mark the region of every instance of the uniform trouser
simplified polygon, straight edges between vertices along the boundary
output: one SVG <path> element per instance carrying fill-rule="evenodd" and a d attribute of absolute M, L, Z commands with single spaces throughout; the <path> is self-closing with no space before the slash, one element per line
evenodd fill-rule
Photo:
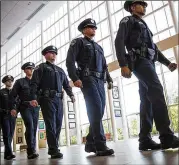
<path fill-rule="evenodd" d="M 165 100 L 162 86 L 156 72 L 154 63 L 153 62 L 149 60 L 144 58 L 137 61 L 135 70 L 134 71 L 135 76 L 139 79 L 139 88 L 140 102 L 141 100 L 140 107 L 140 128 L 139 141 L 141 142 L 147 140 L 151 138 L 150 133 L 152 130 L 153 120 L 154 120 L 156 127 L 159 132 L 160 136 L 160 139 L 165 136 L 169 135 L 173 135 L 173 133 L 170 128 L 170 122 L 167 107 Z"/>
<path fill-rule="evenodd" d="M 2 130 L 3 136 L 3 140 L 5 147 L 5 151 L 4 156 L 9 156 L 13 154 L 11 145 L 14 133 L 15 127 L 16 117 L 11 116 L 10 114 L 6 114 L 2 112 L 0 113 L 1 123 L 0 122 Z"/>
<path fill-rule="evenodd" d="M 88 118 L 90 123 L 89 132 L 89 133 L 86 138 L 88 143 L 93 143 L 97 146 L 103 145 L 106 143 L 106 139 L 104 133 L 102 122 L 103 114 L 104 116 L 105 102 L 105 96 L 104 81 L 91 76 L 83 78 L 82 83 L 83 81 L 83 88 L 81 89 L 84 96 L 85 101 L 86 105 Z"/>
<path fill-rule="evenodd" d="M 36 135 L 38 123 L 39 115 L 39 111 L 40 107 L 34 107 L 36 108 L 30 107 L 26 108 L 22 106 L 20 108 L 20 113 L 24 122 L 26 129 L 25 133 L 25 137 L 27 145 L 27 153 L 28 155 L 32 154 L 36 152 Z"/>
<path fill-rule="evenodd" d="M 51 155 L 54 153 L 58 152 L 59 142 L 59 138 L 61 130 L 63 117 L 63 106 L 62 101 L 59 97 L 49 98 L 41 97 L 39 103 L 40 101 L 40 104 L 42 112 L 46 127 L 47 143 L 48 141 L 49 152 L 47 152 Z"/>

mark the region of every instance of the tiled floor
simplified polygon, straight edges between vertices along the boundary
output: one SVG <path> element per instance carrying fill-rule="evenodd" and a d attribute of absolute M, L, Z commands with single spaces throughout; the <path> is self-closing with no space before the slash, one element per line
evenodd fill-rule
<path fill-rule="evenodd" d="M 162 151 L 160 150 L 154 151 L 150 151 L 142 152 L 138 151 L 138 143 L 137 139 L 132 139 L 125 141 L 113 142 L 109 142 L 107 145 L 115 150 L 115 155 L 106 157 L 96 157 L 93 153 L 89 154 L 84 152 L 84 145 L 67 147 L 62 147 L 61 150 L 64 155 L 63 159 L 50 159 L 50 156 L 47 155 L 47 150 L 45 149 L 40 149 L 39 152 L 40 155 L 38 159 L 32 160 L 27 160 L 25 152 L 17 152 L 16 155 L 16 159 L 12 161 L 5 161 L 3 158 L 3 154 L 1 154 L 1 165 L 118 165 L 122 164 L 127 165 L 135 165 L 133 164 L 140 165 L 153 165 L 151 164 L 160 165 L 178 165 L 179 163 L 179 149 Z"/>

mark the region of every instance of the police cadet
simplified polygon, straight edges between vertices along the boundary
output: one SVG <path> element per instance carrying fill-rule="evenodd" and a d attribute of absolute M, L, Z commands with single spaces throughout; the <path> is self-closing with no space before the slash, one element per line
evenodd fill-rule
<path fill-rule="evenodd" d="M 11 92 L 10 97 L 12 101 L 12 107 L 11 114 L 14 116 L 16 116 L 18 112 L 20 112 L 26 128 L 25 137 L 27 145 L 27 158 L 29 159 L 33 159 L 38 157 L 40 155 L 36 153 L 36 135 L 38 122 L 39 114 L 39 107 L 33 107 L 31 106 L 29 101 L 30 89 L 30 85 L 33 72 L 34 68 L 35 68 L 35 64 L 31 62 L 27 62 L 20 68 L 25 71 L 24 72 L 26 75 L 26 77 L 18 79 L 15 83 Z M 18 101 L 16 100 L 17 96 L 19 98 Z"/>
<path fill-rule="evenodd" d="M 10 160 L 16 157 L 13 154 L 11 145 L 14 133 L 15 128 L 15 124 L 16 118 L 11 116 L 10 112 L 9 101 L 9 96 L 14 79 L 11 75 L 7 75 L 2 79 L 2 83 L 6 84 L 5 85 L 5 88 L 1 89 L 0 92 L 0 128 L 2 128 L 3 137 L 3 141 L 5 146 L 4 159 Z"/>
<path fill-rule="evenodd" d="M 39 103 L 41 107 L 42 112 L 46 127 L 47 140 L 49 149 L 47 154 L 51 155 L 51 158 L 61 158 L 64 156 L 63 155 L 58 148 L 59 137 L 61 129 L 63 117 L 63 109 L 62 100 L 63 96 L 62 87 L 63 87 L 69 97 L 71 98 L 72 102 L 76 101 L 72 92 L 72 88 L 69 86 L 69 82 L 65 73 L 62 68 L 59 67 L 54 64 L 56 58 L 57 52 L 57 48 L 54 46 L 49 46 L 42 50 L 42 55 L 44 55 L 47 63 L 43 63 L 36 67 L 32 78 L 31 89 L 31 96 L 32 98 L 31 105 L 35 106 Z M 37 99 L 36 97 L 36 93 L 38 97 Z"/>
<path fill-rule="evenodd" d="M 143 1 L 125 1 L 124 6 L 125 10 L 131 13 L 133 15 L 125 17 L 121 20 L 115 41 L 116 54 L 121 68 L 121 72 L 122 76 L 126 78 L 130 78 L 132 70 L 139 81 L 139 93 L 141 102 L 140 105 L 140 123 L 139 146 L 139 150 L 158 149 L 163 148 L 161 149 L 175 148 L 179 147 L 179 140 L 174 134 L 170 128 L 169 129 L 170 123 L 167 107 L 163 93 L 163 89 L 156 72 L 154 62 L 158 61 L 168 67 L 170 71 L 174 71 L 177 67 L 177 64 L 170 62 L 161 52 L 154 43 L 152 39 L 152 33 L 149 29 L 147 25 L 141 17 L 144 16 L 146 11 L 147 3 Z M 151 132 L 153 123 L 153 119 L 154 119 L 156 127 L 160 134 L 159 138 L 161 143 L 161 145 L 154 142 L 151 138 Z M 125 47 L 127 48 L 128 54 L 126 54 Z"/>
<path fill-rule="evenodd" d="M 75 87 L 80 87 L 83 94 L 86 104 L 87 109 L 87 113 L 90 124 L 89 133 L 86 138 L 87 142 L 85 146 L 85 152 L 94 152 L 98 156 L 112 155 L 114 153 L 113 149 L 109 149 L 106 145 L 106 140 L 103 129 L 102 120 L 104 112 L 105 104 L 105 97 L 104 80 L 106 76 L 109 85 L 108 86 L 111 90 L 113 82 L 109 74 L 106 63 L 103 50 L 101 46 L 94 42 L 93 38 L 95 35 L 95 30 L 97 29 L 95 20 L 90 18 L 85 20 L 79 24 L 78 29 L 85 36 L 83 37 L 74 39 L 71 43 L 67 55 L 66 64 L 69 75 L 73 82 Z M 77 62 L 78 67 L 77 69 L 74 62 Z"/>

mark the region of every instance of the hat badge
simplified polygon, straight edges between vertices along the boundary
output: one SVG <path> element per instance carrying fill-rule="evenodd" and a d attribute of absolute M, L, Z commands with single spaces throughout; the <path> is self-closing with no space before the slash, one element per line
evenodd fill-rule
<path fill-rule="evenodd" d="M 94 20 L 91 19 L 91 23 L 94 23 Z"/>
<path fill-rule="evenodd" d="M 6 77 L 11 78 L 11 76 L 9 75 Z"/>
<path fill-rule="evenodd" d="M 33 65 L 30 61 L 29 65 Z"/>
<path fill-rule="evenodd" d="M 51 48 L 56 49 L 54 46 Z"/>

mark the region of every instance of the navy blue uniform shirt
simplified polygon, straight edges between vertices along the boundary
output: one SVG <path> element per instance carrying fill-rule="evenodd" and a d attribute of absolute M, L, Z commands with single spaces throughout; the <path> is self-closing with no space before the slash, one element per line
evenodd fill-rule
<path fill-rule="evenodd" d="M 31 80 L 27 77 L 24 78 L 21 78 L 17 80 L 16 81 L 13 87 L 11 92 L 10 92 L 11 108 L 12 109 L 16 109 L 17 107 L 17 102 L 19 98 L 21 102 L 25 101 L 29 101 L 30 90 L 30 86 Z"/>
<path fill-rule="evenodd" d="M 108 82 L 112 82 L 112 80 L 110 76 L 107 68 L 106 59 L 105 59 L 103 50 L 101 46 L 92 40 L 87 37 L 81 38 L 83 37 L 75 39 L 71 42 L 67 55 L 66 64 L 68 70 L 69 76 L 72 80 L 74 82 L 79 79 L 78 75 L 77 74 L 77 67 L 81 68 L 83 70 L 86 66 L 87 65 L 89 69 L 89 70 L 99 72 L 101 73 L 106 72 L 107 74 L 107 80 Z M 76 61 L 78 66 L 75 65 Z"/>
<path fill-rule="evenodd" d="M 69 82 L 65 73 L 63 69 L 47 61 L 46 63 L 43 63 L 36 67 L 33 73 L 33 75 L 31 81 L 31 87 L 30 85 L 31 90 L 30 92 L 31 100 L 32 100 L 36 99 L 36 95 L 38 90 L 47 90 L 45 89 L 55 90 L 60 93 L 61 91 L 62 93 L 62 86 L 66 92 L 69 97 L 73 96 L 72 89 L 69 84 Z"/>
<path fill-rule="evenodd" d="M 145 43 L 148 47 L 149 48 L 153 49 L 157 52 L 156 55 L 155 60 L 157 60 L 161 63 L 167 66 L 171 63 L 170 62 L 161 52 L 153 42 L 152 38 L 153 34 L 152 33 L 145 22 L 140 18 L 136 15 L 132 15 L 134 16 L 129 16 L 125 17 L 121 20 L 115 41 L 116 54 L 119 62 L 120 67 L 127 66 L 127 62 L 125 57 L 126 53 L 125 47 L 128 51 L 131 51 L 133 47 L 134 49 L 138 48 L 140 49 L 142 45 L 142 43 Z"/>
<path fill-rule="evenodd" d="M 10 104 L 9 99 L 10 91 L 12 90 L 5 88 L 4 88 L 0 90 L 0 108 L 4 110 L 9 110 L 9 102 Z"/>

